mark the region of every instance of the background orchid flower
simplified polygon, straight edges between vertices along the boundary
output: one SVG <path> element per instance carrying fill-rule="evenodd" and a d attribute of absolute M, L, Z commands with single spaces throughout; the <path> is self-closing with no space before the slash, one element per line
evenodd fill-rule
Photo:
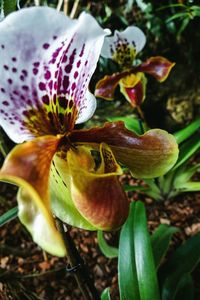
<path fill-rule="evenodd" d="M 83 13 L 78 20 L 72 20 L 50 8 L 40 8 L 25 9 L 8 16 L 0 25 L 0 117 L 1 125 L 12 140 L 18 144 L 8 155 L 0 172 L 0 179 L 16 184 L 20 187 L 17 197 L 19 209 L 19 218 L 29 231 L 35 242 L 48 252 L 60 256 L 65 255 L 65 248 L 59 233 L 54 224 L 53 214 L 69 224 L 79 227 L 92 230 L 100 229 L 107 230 L 115 229 L 122 225 L 128 215 L 129 205 L 127 198 L 117 178 L 122 172 L 119 162 L 129 167 L 136 177 L 156 177 L 168 171 L 176 161 L 178 153 L 177 145 L 174 138 L 166 132 L 158 129 L 150 130 L 140 137 L 127 130 L 122 122 L 108 123 L 103 126 L 85 130 L 77 130 L 74 126 L 89 119 L 92 115 L 96 107 L 96 101 L 94 97 L 88 90 L 89 81 L 95 69 L 98 60 L 105 35 L 104 31 L 90 15 Z"/>
<path fill-rule="evenodd" d="M 130 26 L 121 32 L 115 30 L 113 37 L 106 37 L 104 43 L 101 54 L 103 57 L 111 59 L 118 63 L 121 69 L 121 72 L 106 76 L 99 81 L 96 86 L 95 95 L 106 100 L 113 100 L 115 90 L 118 85 L 120 86 L 120 91 L 131 104 L 134 108 L 140 106 L 145 97 L 146 83 L 147 81 L 144 73 L 150 74 L 160 82 L 163 82 L 168 76 L 174 64 L 165 58 L 160 56 L 152 57 L 147 60 L 147 61 L 135 66 L 134 64 L 137 53 L 142 50 L 146 42 L 146 38 L 143 32 L 137 26 Z"/>

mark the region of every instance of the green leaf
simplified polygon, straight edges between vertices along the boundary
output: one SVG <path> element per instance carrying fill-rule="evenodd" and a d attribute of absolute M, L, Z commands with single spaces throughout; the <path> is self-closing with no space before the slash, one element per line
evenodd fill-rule
<path fill-rule="evenodd" d="M 178 144 L 179 144 L 186 140 L 187 139 L 193 134 L 200 128 L 200 119 L 197 119 L 185 128 L 181 130 L 180 130 L 173 134 Z"/>
<path fill-rule="evenodd" d="M 129 216 L 121 231 L 119 245 L 119 253 L 118 266 L 119 278 L 119 282 L 120 300 L 130 300 L 135 299 L 140 300 L 139 289 L 136 270 L 134 250 L 134 214 L 136 202 L 132 202 L 130 206 L 130 211 Z"/>
<path fill-rule="evenodd" d="M 109 117 L 107 118 L 109 122 L 116 121 L 123 121 L 125 125 L 125 127 L 129 130 L 134 132 L 138 134 L 143 134 L 143 128 L 145 132 L 147 129 L 147 128 L 143 122 L 137 119 L 133 116 L 118 116 L 116 117 Z"/>
<path fill-rule="evenodd" d="M 109 258 L 113 258 L 118 257 L 118 248 L 110 246 L 111 245 L 108 245 L 104 238 L 103 233 L 103 231 L 99 231 L 97 232 L 98 244 L 101 251 L 105 256 Z"/>
<path fill-rule="evenodd" d="M 161 262 L 167 251 L 173 234 L 179 231 L 178 228 L 170 226 L 164 224 L 160 224 L 162 225 L 159 225 L 157 229 L 156 229 L 151 237 L 152 246 L 154 258 L 154 260 L 156 268 L 158 268 Z"/>
<path fill-rule="evenodd" d="M 188 18 L 191 16 L 187 13 L 189 12 L 184 12 L 180 13 L 177 13 L 174 15 L 168 18 L 167 17 L 166 23 L 168 23 L 176 19 Z"/>
<path fill-rule="evenodd" d="M 189 239 L 175 251 L 167 263 L 161 268 L 159 272 L 162 283 L 162 300 L 174 300 L 177 292 L 178 284 L 183 274 L 187 273 L 191 273 L 200 260 L 200 233 L 199 233 Z"/>
<path fill-rule="evenodd" d="M 177 36 L 180 36 L 184 30 L 185 30 L 188 25 L 190 21 L 190 19 L 189 18 L 185 18 L 185 20 L 184 18 L 179 29 L 177 33 Z"/>
<path fill-rule="evenodd" d="M 0 217 L 0 226 L 2 226 L 7 223 L 14 219 L 18 216 L 18 208 L 17 206 L 13 208 L 8 211 L 2 215 Z"/>
<path fill-rule="evenodd" d="M 182 144 L 180 148 L 178 160 L 174 167 L 170 170 L 170 172 L 175 170 L 181 165 L 185 162 L 199 149 L 200 145 L 200 134 L 198 133 L 194 134 L 189 140 Z"/>
<path fill-rule="evenodd" d="M 14 12 L 16 9 L 17 5 L 17 1 L 15 0 L 5 0 L 1 3 L 3 3 L 3 8 L 5 16 L 6 16 L 12 12 Z"/>
<path fill-rule="evenodd" d="M 141 300 L 156 300 L 160 299 L 156 274 L 150 238 L 147 228 L 147 223 L 145 211 L 144 206 L 142 202 L 138 201 L 138 202 L 131 203 L 129 216 L 121 231 L 119 249 L 119 284 L 121 300 L 130 300 L 134 299 Z"/>
<path fill-rule="evenodd" d="M 111 300 L 109 289 L 110 288 L 106 288 L 102 293 L 101 296 L 101 300 Z"/>
<path fill-rule="evenodd" d="M 187 182 L 182 185 L 183 186 L 179 185 L 179 189 L 182 189 L 184 193 L 185 192 L 191 192 L 200 191 L 200 181 L 196 182 Z"/>
<path fill-rule="evenodd" d="M 185 183 L 189 181 L 194 174 L 196 173 L 199 168 L 200 170 L 200 163 L 197 164 L 191 167 L 186 168 L 185 164 L 183 169 L 183 167 L 180 167 L 176 173 L 175 179 L 174 180 L 174 184 L 175 188 L 179 188 L 183 187 Z"/>
<path fill-rule="evenodd" d="M 168 4 L 170 5 L 165 5 L 157 9 L 157 11 L 159 11 L 163 10 L 167 8 L 173 8 L 178 7 L 179 9 L 179 7 L 183 8 L 187 8 L 187 6 L 183 4 Z"/>
<path fill-rule="evenodd" d="M 142 202 L 138 201 L 135 206 L 134 215 L 134 239 L 135 259 L 137 274 L 138 283 L 140 296 L 141 300 L 152 300 L 152 299 L 156 300 L 160 299 L 159 291 L 156 272 L 153 255 L 151 244 L 150 236 L 148 232 L 146 215 L 144 205 Z"/>
<path fill-rule="evenodd" d="M 175 295 L 175 300 L 194 300 L 194 288 L 192 276 L 190 274 L 186 273 L 181 278 L 178 284 L 176 296 Z"/>

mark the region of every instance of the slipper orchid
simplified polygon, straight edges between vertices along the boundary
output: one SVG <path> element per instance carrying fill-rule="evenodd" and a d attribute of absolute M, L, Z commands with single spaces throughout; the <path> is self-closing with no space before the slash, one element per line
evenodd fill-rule
<path fill-rule="evenodd" d="M 146 42 L 146 38 L 143 32 L 137 26 L 129 26 L 122 33 L 116 30 L 113 37 L 106 37 L 104 43 L 101 54 L 103 57 L 112 59 L 119 65 L 122 71 L 111 75 L 107 75 L 98 82 L 96 86 L 95 95 L 106 100 L 113 100 L 115 90 L 118 85 L 120 86 L 120 90 L 127 100 L 131 103 L 132 107 L 139 107 L 145 98 L 146 80 L 144 73 L 150 74 L 160 82 L 163 82 L 168 76 L 174 64 L 165 58 L 160 56 L 150 57 L 147 61 L 135 66 L 134 65 L 136 54 L 142 50 Z"/>
<path fill-rule="evenodd" d="M 178 154 L 177 145 L 174 138 L 166 132 L 158 129 L 150 130 L 140 137 L 127 130 L 122 122 L 107 123 L 102 127 L 78 130 L 74 125 L 87 121 L 93 114 L 96 107 L 96 101 L 94 97 L 88 90 L 89 81 L 95 69 L 98 60 L 105 35 L 104 31 L 90 15 L 83 13 L 78 20 L 72 20 L 52 9 L 39 7 L 26 9 L 9 15 L 0 25 L 0 117 L 1 125 L 10 138 L 19 145 L 15 146 L 6 159 L 0 172 L 0 180 L 16 184 L 20 187 L 17 197 L 19 209 L 19 218 L 29 231 L 36 243 L 49 253 L 60 256 L 65 255 L 65 248 L 61 237 L 54 224 L 53 214 L 65 222 L 71 225 L 91 230 L 101 229 L 110 230 L 120 227 L 128 216 L 129 204 L 127 198 L 118 180 L 118 176 L 123 173 L 117 161 L 129 167 L 133 174 L 137 177 L 155 177 L 165 173 L 172 167 L 176 160 Z"/>

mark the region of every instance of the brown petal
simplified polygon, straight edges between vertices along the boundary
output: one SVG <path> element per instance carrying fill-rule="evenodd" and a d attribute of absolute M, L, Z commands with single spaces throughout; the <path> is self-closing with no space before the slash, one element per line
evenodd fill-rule
<path fill-rule="evenodd" d="M 116 162 L 110 149 L 106 144 L 101 144 L 100 149 L 101 163 L 98 169 L 96 171 L 92 166 L 93 158 L 85 146 L 78 147 L 76 151 L 70 150 L 67 155 L 68 164 L 71 176 L 71 192 L 72 198 L 77 208 L 82 215 L 86 219 L 94 226 L 98 229 L 107 230 L 112 230 L 117 228 L 123 224 L 127 218 L 129 207 L 128 200 L 118 180 L 118 175 L 122 174 L 121 168 Z"/>
<path fill-rule="evenodd" d="M 97 147 L 100 143 L 104 142 L 110 146 L 117 160 L 123 164 L 129 167 L 134 176 L 140 178 L 152 178 L 160 176 L 167 172 L 176 162 L 178 155 L 178 147 L 174 137 L 163 130 L 157 129 L 148 130 L 144 135 L 139 136 L 125 128 L 124 123 L 119 121 L 120 122 L 107 123 L 102 127 L 98 127 L 86 130 L 76 130 L 71 134 L 70 139 L 73 142 L 81 144 L 90 144 Z"/>
<path fill-rule="evenodd" d="M 111 75 L 106 75 L 106 76 L 97 82 L 95 89 L 95 96 L 102 98 L 106 100 L 113 100 L 114 98 L 114 96 L 115 90 L 120 80 L 120 79 L 124 77 L 130 73 L 129 71 L 125 71 L 120 73 L 115 73 Z"/>
<path fill-rule="evenodd" d="M 157 56 L 155 57 L 151 57 L 145 62 L 135 68 L 137 72 L 143 72 L 151 75 L 156 78 L 159 82 L 162 82 L 167 79 L 168 76 L 172 68 L 175 64 L 176 63 L 173 63 L 167 59 L 161 56 Z"/>

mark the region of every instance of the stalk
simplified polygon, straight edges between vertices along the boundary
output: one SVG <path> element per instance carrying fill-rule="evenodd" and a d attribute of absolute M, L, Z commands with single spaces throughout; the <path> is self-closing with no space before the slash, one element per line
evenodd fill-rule
<path fill-rule="evenodd" d="M 100 300 L 100 297 L 95 287 L 92 279 L 91 279 L 87 265 L 84 262 L 76 248 L 76 247 L 68 231 L 68 229 L 66 233 L 64 230 L 63 223 L 57 217 L 56 222 L 58 230 L 61 234 L 65 245 L 68 259 L 70 264 L 70 268 L 69 271 L 73 272 L 74 275 L 80 289 L 85 300 Z"/>

